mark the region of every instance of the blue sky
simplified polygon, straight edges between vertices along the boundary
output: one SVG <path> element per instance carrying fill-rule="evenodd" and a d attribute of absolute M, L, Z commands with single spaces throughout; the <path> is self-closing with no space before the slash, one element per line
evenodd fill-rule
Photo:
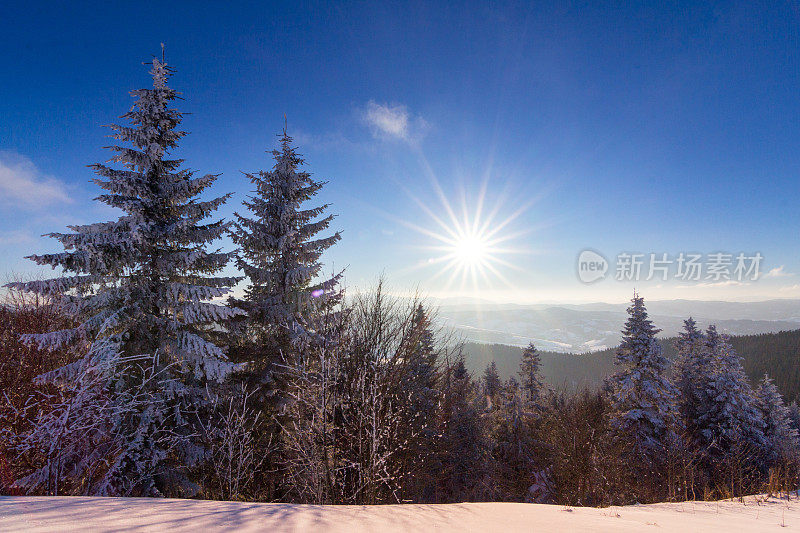
<path fill-rule="evenodd" d="M 97 6 L 30 2 L 0 7 L 0 186 L 0 273 L 39 274 L 24 255 L 58 249 L 40 233 L 63 230 L 66 224 L 112 219 L 117 214 L 91 200 L 98 192 L 85 165 L 107 159 L 105 125 L 130 108 L 129 90 L 149 85 L 145 62 L 165 43 L 168 62 L 177 70 L 172 85 L 183 93 L 184 128 L 190 132 L 177 153 L 200 173 L 223 173 L 212 192 L 237 194 L 220 214 L 228 218 L 249 190 L 241 172 L 271 167 L 269 155 L 286 114 L 290 130 L 315 177 L 329 181 L 319 200 L 331 203 L 344 239 L 324 257 L 329 268 L 347 267 L 348 286 L 366 287 L 382 272 L 396 291 L 418 289 L 433 296 L 466 295 L 514 301 L 623 301 L 635 286 L 650 298 L 756 299 L 800 296 L 800 258 L 797 251 L 800 181 L 800 14 L 796 3 L 645 3 L 605 4 L 483 3 L 453 5 L 389 2 L 325 4 L 171 2 Z M 614 280 L 614 259 L 621 252 L 762 254 L 762 278 L 756 281 L 725 279 L 625 281 Z M 610 261 L 608 278 L 588 285 L 577 280 L 576 257 L 589 247 Z M 465 255 L 464 243 L 448 244 L 435 237 L 466 226 L 478 217 L 493 236 Z"/>

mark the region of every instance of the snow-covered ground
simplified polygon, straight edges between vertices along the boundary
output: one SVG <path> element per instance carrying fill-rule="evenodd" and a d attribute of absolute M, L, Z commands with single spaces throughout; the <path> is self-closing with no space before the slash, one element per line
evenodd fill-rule
<path fill-rule="evenodd" d="M 474 503 L 434 505 L 328 506 L 203 501 L 195 500 L 80 497 L 0 497 L 0 532 L 85 531 L 252 531 L 289 532 L 320 531 L 329 532 L 392 531 L 482 532 L 543 531 L 624 531 L 737 532 L 768 531 L 775 529 L 800 531 L 800 502 L 796 497 L 791 501 L 760 497 L 748 497 L 744 501 L 692 502 L 601 508 L 566 507 L 553 505 L 507 503 Z"/>

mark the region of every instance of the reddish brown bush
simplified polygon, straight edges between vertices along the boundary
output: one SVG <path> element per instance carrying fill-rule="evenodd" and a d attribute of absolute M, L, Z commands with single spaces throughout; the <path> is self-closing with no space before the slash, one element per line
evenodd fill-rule
<path fill-rule="evenodd" d="M 45 332 L 69 326 L 67 320 L 55 313 L 47 301 L 39 297 L 25 295 L 14 291 L 5 293 L 0 300 L 0 426 L 7 432 L 4 438 L 0 437 L 0 494 L 12 494 L 19 491 L 13 487 L 13 481 L 30 468 L 30 463 L 34 458 L 18 456 L 10 449 L 9 434 L 19 434 L 27 430 L 32 422 L 31 417 L 36 411 L 25 408 L 36 401 L 38 408 L 46 408 L 49 400 L 57 400 L 59 391 L 51 385 L 43 385 L 35 382 L 36 376 L 70 362 L 70 352 L 41 350 L 34 346 L 23 343 L 20 337 L 25 334 Z"/>

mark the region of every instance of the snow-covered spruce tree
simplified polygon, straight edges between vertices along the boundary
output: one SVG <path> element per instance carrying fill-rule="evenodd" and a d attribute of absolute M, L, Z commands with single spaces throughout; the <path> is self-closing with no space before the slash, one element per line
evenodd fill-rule
<path fill-rule="evenodd" d="M 705 378 L 700 379 L 706 386 L 705 396 L 709 401 L 703 412 L 697 413 L 697 423 L 701 430 L 703 438 L 700 443 L 700 452 L 706 456 L 711 469 L 717 461 L 739 461 L 738 456 L 751 463 L 764 448 L 763 420 L 760 413 L 756 407 L 754 393 L 748 382 L 740 357 L 735 353 L 726 336 L 718 333 L 715 326 L 711 324 L 706 332 L 705 350 L 708 363 Z"/>
<path fill-rule="evenodd" d="M 796 458 L 799 450 L 798 431 L 792 427 L 791 412 L 785 404 L 783 398 L 771 378 L 765 375 L 755 392 L 756 406 L 761 414 L 764 424 L 764 432 L 766 443 L 765 453 L 768 466 L 772 466 L 784 461 Z"/>
<path fill-rule="evenodd" d="M 335 215 L 331 214 L 318 219 L 329 206 L 307 207 L 303 205 L 318 193 L 326 183 L 312 179 L 309 173 L 300 170 L 303 160 L 292 145 L 293 140 L 284 129 L 280 142 L 280 149 L 272 152 L 276 165 L 270 170 L 246 175 L 255 187 L 254 195 L 244 202 L 252 217 L 237 214 L 231 237 L 240 248 L 237 263 L 249 282 L 243 299 L 235 301 L 235 305 L 247 311 L 247 318 L 243 325 L 246 341 L 237 357 L 250 363 L 250 377 L 261 388 L 275 390 L 270 384 L 283 366 L 303 363 L 297 358 L 323 340 L 314 321 L 320 313 L 336 305 L 342 297 L 338 288 L 341 272 L 323 280 L 317 279 L 322 270 L 321 255 L 341 238 L 339 231 L 327 237 L 316 237 L 328 228 Z"/>
<path fill-rule="evenodd" d="M 482 500 L 496 496 L 489 482 L 492 470 L 491 456 L 487 439 L 484 419 L 480 416 L 479 387 L 472 379 L 464 363 L 463 357 L 459 356 L 450 364 L 446 365 L 442 382 L 443 389 L 442 414 L 442 436 L 440 441 L 441 467 L 437 499 L 441 502 L 452 502 Z"/>
<path fill-rule="evenodd" d="M 502 385 L 497 397 L 495 408 L 486 417 L 491 446 L 493 473 L 493 484 L 502 500 L 521 501 L 528 497 L 528 489 L 535 480 L 534 475 L 536 471 L 534 459 L 537 452 L 530 423 L 530 405 L 526 400 L 517 380 L 512 376 Z"/>
<path fill-rule="evenodd" d="M 483 379 L 483 386 L 487 401 L 491 405 L 500 391 L 502 384 L 497 369 L 496 362 L 492 360 L 485 369 Z"/>
<path fill-rule="evenodd" d="M 437 423 L 437 414 L 441 398 L 437 387 L 439 375 L 438 366 L 438 352 L 429 315 L 421 303 L 415 307 L 408 332 L 403 342 L 401 360 L 397 370 L 401 377 L 395 381 L 392 392 L 395 408 L 403 422 L 398 432 L 398 438 L 404 445 L 392 460 L 398 463 L 397 470 L 400 474 L 399 486 L 403 501 L 433 502 L 435 495 L 435 482 L 438 465 L 436 446 L 441 433 Z"/>
<path fill-rule="evenodd" d="M 698 426 L 699 420 L 699 415 L 707 410 L 709 401 L 707 384 L 710 376 L 709 367 L 710 362 L 705 347 L 705 339 L 702 333 L 697 327 L 695 322 L 691 317 L 684 321 L 684 330 L 679 333 L 675 346 L 678 356 L 673 367 L 673 374 L 676 387 L 678 391 L 677 404 L 679 414 L 686 430 L 688 441 L 696 446 L 702 441 L 702 427 Z"/>
<path fill-rule="evenodd" d="M 656 329 L 649 318 L 642 298 L 635 293 L 628 311 L 629 317 L 624 327 L 622 343 L 616 353 L 615 363 L 623 368 L 609 379 L 611 392 L 610 403 L 610 425 L 619 441 L 624 443 L 645 468 L 652 464 L 658 464 L 665 456 L 665 450 L 669 450 L 678 440 L 675 432 L 678 422 L 675 410 L 676 391 L 667 376 L 667 361 L 655 336 L 660 330 Z"/>
<path fill-rule="evenodd" d="M 406 368 L 401 383 L 401 390 L 397 394 L 402 394 L 408 398 L 408 403 L 404 407 L 407 411 L 407 415 L 410 424 L 419 430 L 413 433 L 422 435 L 427 433 L 426 429 L 430 430 L 432 425 L 428 418 L 433 416 L 438 406 L 439 400 L 439 392 L 437 388 L 438 376 L 438 355 L 434 340 L 434 334 L 429 316 L 422 304 L 417 304 L 411 322 L 411 327 L 404 344 L 404 350 L 403 363 Z M 427 438 L 432 438 L 434 434 L 430 434 Z"/>
<path fill-rule="evenodd" d="M 541 362 L 539 353 L 533 343 L 530 343 L 523 353 L 518 373 L 520 377 L 520 387 L 522 395 L 528 409 L 540 406 L 540 402 L 541 396 L 544 390 L 544 384 L 541 379 L 540 372 Z"/>
<path fill-rule="evenodd" d="M 206 251 L 209 243 L 222 235 L 228 225 L 221 221 L 202 223 L 227 197 L 202 202 L 196 197 L 216 180 L 215 174 L 195 178 L 192 171 L 180 168 L 183 160 L 166 158 L 186 133 L 178 129 L 183 114 L 169 106 L 178 94 L 166 84 L 172 72 L 165 62 L 153 58 L 151 71 L 153 88 L 132 91 L 135 103 L 123 117 L 130 125 L 112 125 L 113 138 L 126 145 L 110 146 L 119 169 L 100 164 L 90 166 L 100 176 L 93 181 L 107 192 L 96 199 L 125 213 L 114 221 L 69 227 L 73 232 L 49 234 L 64 245 L 66 252 L 31 256 L 36 263 L 62 269 L 65 275 L 49 280 L 10 284 L 14 288 L 54 298 L 59 311 L 76 319 L 78 327 L 29 336 L 25 340 L 54 350 L 71 345 L 85 353 L 78 361 L 41 376 L 74 391 L 76 400 L 40 423 L 39 436 L 58 435 L 63 441 L 86 445 L 83 438 L 64 439 L 64 433 L 83 431 L 87 417 L 101 416 L 104 435 L 85 434 L 89 441 L 105 442 L 105 456 L 76 462 L 63 468 L 78 492 L 106 495 L 189 495 L 197 491 L 185 471 L 205 456 L 205 450 L 197 446 L 197 414 L 207 402 L 206 385 L 223 380 L 234 368 L 220 348 L 209 340 L 214 324 L 230 319 L 234 311 L 209 301 L 225 295 L 236 279 L 214 276 L 229 260 L 231 254 Z M 90 393 L 105 403 L 89 413 L 92 402 L 82 403 Z M 60 449 L 60 455 L 74 462 L 79 454 Z M 28 480 L 42 479 L 34 473 Z"/>

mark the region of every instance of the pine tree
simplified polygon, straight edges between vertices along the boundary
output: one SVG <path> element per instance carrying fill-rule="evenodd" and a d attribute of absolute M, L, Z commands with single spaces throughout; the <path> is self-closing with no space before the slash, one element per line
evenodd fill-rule
<path fill-rule="evenodd" d="M 611 426 L 620 439 L 631 444 L 633 453 L 648 462 L 657 462 L 664 456 L 663 452 L 677 442 L 675 431 L 678 422 L 675 415 L 675 402 L 676 390 L 666 377 L 667 361 L 655 336 L 660 330 L 656 329 L 648 317 L 643 298 L 635 294 L 628 310 L 629 317 L 625 325 L 622 342 L 616 353 L 615 363 L 622 367 L 621 371 L 611 377 L 609 383 L 611 391 L 610 406 Z"/>
<path fill-rule="evenodd" d="M 400 381 L 402 391 L 400 392 L 406 400 L 404 407 L 411 434 L 416 436 L 420 450 L 416 455 L 420 460 L 428 451 L 421 448 L 427 448 L 437 432 L 431 419 L 435 414 L 440 400 L 437 388 L 438 376 L 437 352 L 434 343 L 434 336 L 430 319 L 420 303 L 415 309 L 408 338 L 407 356 L 403 357 L 406 368 Z"/>
<path fill-rule="evenodd" d="M 709 366 L 709 362 L 704 345 L 704 337 L 702 332 L 696 327 L 696 323 L 691 317 L 684 321 L 684 331 L 680 332 L 675 345 L 678 356 L 673 367 L 675 384 L 678 391 L 677 404 L 680 415 L 687 432 L 689 442 L 696 444 L 702 440 L 702 427 L 698 427 L 699 415 L 708 409 L 707 385 Z"/>
<path fill-rule="evenodd" d="M 398 438 L 404 444 L 395 459 L 400 463 L 398 469 L 403 477 L 399 485 L 406 496 L 402 499 L 420 502 L 432 502 L 435 495 L 435 481 L 438 463 L 435 453 L 437 442 L 442 433 L 436 419 L 441 398 L 438 388 L 438 359 L 430 318 L 422 305 L 418 304 L 414 310 L 408 334 L 405 339 L 399 380 L 392 394 L 399 415 L 403 421 Z"/>
<path fill-rule="evenodd" d="M 57 310 L 76 319 L 78 327 L 27 337 L 26 341 L 53 349 L 70 345 L 84 354 L 78 361 L 41 376 L 70 390 L 75 400 L 42 422 L 41 436 L 81 430 L 76 417 L 89 424 L 91 418 L 103 417 L 104 435 L 85 434 L 89 443 L 105 443 L 105 456 L 61 466 L 81 492 L 105 495 L 158 495 L 164 493 L 191 495 L 195 490 L 182 465 L 193 466 L 206 454 L 197 444 L 198 414 L 207 402 L 206 386 L 223 380 L 235 367 L 212 340 L 214 324 L 230 319 L 235 312 L 209 301 L 224 296 L 236 279 L 214 276 L 229 260 L 231 254 L 205 249 L 228 228 L 223 221 L 201 224 L 228 196 L 202 202 L 195 198 L 215 181 L 217 175 L 194 176 L 192 171 L 180 168 L 183 160 L 166 158 L 186 133 L 178 129 L 183 114 L 169 106 L 179 95 L 166 84 L 172 72 L 163 60 L 152 59 L 153 88 L 133 91 L 134 107 L 123 116 L 131 125 L 112 125 L 113 138 L 128 146 L 111 146 L 118 169 L 98 163 L 90 167 L 100 176 L 93 181 L 107 192 L 96 199 L 125 213 L 114 221 L 69 227 L 73 233 L 51 233 L 65 248 L 66 252 L 29 257 L 36 263 L 62 269 L 66 275 L 49 280 L 9 284 L 13 288 L 55 298 Z M 108 403 L 90 414 L 82 402 L 90 392 L 96 400 Z M 71 454 L 62 448 L 61 455 L 74 461 L 81 451 Z"/>
<path fill-rule="evenodd" d="M 249 282 L 243 299 L 234 303 L 248 312 L 244 327 L 248 342 L 239 358 L 247 362 L 260 387 L 270 382 L 281 366 L 297 364 L 297 355 L 323 341 L 314 322 L 322 309 L 329 309 L 340 301 L 341 294 L 337 287 L 341 273 L 321 281 L 316 280 L 322 269 L 321 254 L 342 238 L 339 232 L 320 238 L 314 238 L 327 229 L 334 218 L 332 214 L 316 220 L 329 206 L 303 208 L 303 204 L 315 196 L 326 183 L 312 179 L 311 174 L 298 170 L 304 162 L 292 144 L 293 140 L 284 129 L 280 141 L 281 149 L 272 152 L 275 163 L 273 169 L 246 175 L 255 187 L 255 193 L 244 204 L 253 218 L 237 214 L 231 238 L 240 248 L 237 263 Z"/>
<path fill-rule="evenodd" d="M 698 424 L 702 432 L 701 450 L 713 461 L 730 459 L 735 454 L 753 456 L 764 447 L 763 422 L 760 414 L 756 408 L 754 394 L 747 380 L 740 357 L 735 353 L 726 336 L 718 333 L 715 326 L 711 325 L 707 330 L 705 346 L 707 365 L 707 374 L 703 381 L 706 386 L 705 397 L 709 398 L 707 408 L 697 416 Z"/>
<path fill-rule="evenodd" d="M 530 343 L 523 353 L 519 371 L 520 379 L 520 387 L 525 401 L 529 407 L 539 406 L 540 398 L 544 388 L 544 385 L 540 377 L 540 372 L 541 362 L 539 353 L 533 343 Z"/>
<path fill-rule="evenodd" d="M 773 465 L 790 458 L 796 457 L 798 450 L 798 431 L 792 425 L 792 419 L 790 410 L 785 404 L 783 398 L 772 380 L 766 374 L 755 392 L 756 406 L 760 413 L 764 423 L 764 432 L 766 443 L 765 454 L 767 458 L 768 465 Z"/>
<path fill-rule="evenodd" d="M 487 497 L 484 486 L 490 473 L 490 457 L 482 420 L 479 413 L 477 388 L 465 366 L 463 358 L 459 358 L 445 369 L 443 397 L 443 432 L 440 444 L 441 468 L 438 493 L 442 496 L 438 500 L 449 502 L 470 500 Z"/>
<path fill-rule="evenodd" d="M 500 498 L 515 501 L 521 501 L 526 498 L 527 491 L 534 479 L 534 465 L 535 443 L 529 423 L 530 419 L 523 391 L 516 379 L 512 375 L 498 393 L 496 408 L 487 416 L 488 428 L 495 468 L 493 485 L 499 488 Z"/>
<path fill-rule="evenodd" d="M 491 361 L 487 366 L 484 372 L 483 381 L 485 394 L 490 400 L 494 399 L 500 390 L 501 386 L 501 380 L 500 380 L 495 361 Z"/>
<path fill-rule="evenodd" d="M 678 333 L 678 337 L 674 344 L 678 356 L 675 362 L 675 367 L 674 371 L 675 375 L 676 387 L 681 394 L 687 396 L 691 395 L 692 389 L 692 385 L 695 380 L 695 375 L 702 367 L 702 362 L 704 339 L 702 332 L 697 328 L 696 323 L 691 316 L 684 323 L 683 331 Z"/>

